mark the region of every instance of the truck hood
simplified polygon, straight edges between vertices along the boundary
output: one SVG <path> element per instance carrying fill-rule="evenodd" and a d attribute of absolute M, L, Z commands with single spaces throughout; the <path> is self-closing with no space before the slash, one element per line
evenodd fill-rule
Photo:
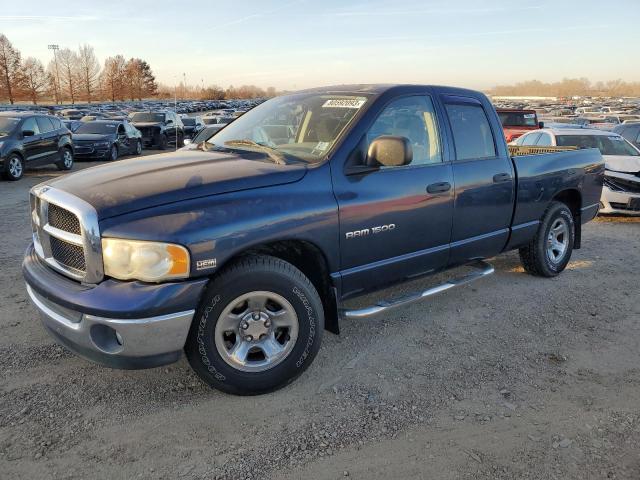
<path fill-rule="evenodd" d="M 237 191 L 277 185 L 295 182 L 303 178 L 307 169 L 306 164 L 279 165 L 274 163 L 261 153 L 245 152 L 239 153 L 205 152 L 198 150 L 182 150 L 175 152 L 121 161 L 85 169 L 49 182 L 51 186 L 72 194 L 86 201 L 95 208 L 100 220 L 143 209 L 186 200 Z"/>
<path fill-rule="evenodd" d="M 635 173 L 640 172 L 640 156 L 631 156 L 609 155 L 603 155 L 604 160 L 606 169 L 615 171 L 619 172 L 630 173 Z"/>

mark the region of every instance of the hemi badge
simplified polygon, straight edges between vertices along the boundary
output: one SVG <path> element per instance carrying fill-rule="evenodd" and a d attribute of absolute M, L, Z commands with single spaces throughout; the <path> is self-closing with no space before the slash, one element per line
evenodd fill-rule
<path fill-rule="evenodd" d="M 209 259 L 199 260 L 196 263 L 196 269 L 199 270 L 203 270 L 207 269 L 214 268 L 216 267 L 217 261 L 214 257 L 213 259 Z"/>

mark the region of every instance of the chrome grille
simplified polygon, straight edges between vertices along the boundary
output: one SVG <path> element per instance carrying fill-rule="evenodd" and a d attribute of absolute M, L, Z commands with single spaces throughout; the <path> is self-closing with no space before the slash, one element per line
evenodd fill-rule
<path fill-rule="evenodd" d="M 83 247 L 69 243 L 52 236 L 49 239 L 53 257 L 56 261 L 64 266 L 75 270 L 84 273 L 86 269 Z"/>
<path fill-rule="evenodd" d="M 79 219 L 74 214 L 59 206 L 51 203 L 48 208 L 48 224 L 61 230 L 79 235 L 81 235 L 81 231 Z"/>
<path fill-rule="evenodd" d="M 31 192 L 32 223 L 34 247 L 38 256 L 54 269 L 65 275 L 85 283 L 97 283 L 103 279 L 103 271 L 101 243 L 96 211 L 92 206 L 79 198 L 65 192 L 46 186 L 35 186 Z"/>

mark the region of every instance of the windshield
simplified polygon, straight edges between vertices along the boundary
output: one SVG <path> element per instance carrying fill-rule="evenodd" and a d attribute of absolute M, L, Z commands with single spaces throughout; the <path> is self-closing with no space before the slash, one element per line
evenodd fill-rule
<path fill-rule="evenodd" d="M 588 148 L 598 148 L 602 155 L 627 156 L 640 156 L 640 152 L 637 150 L 622 137 L 617 135 L 556 135 L 556 141 L 558 146 L 574 146 L 581 149 Z"/>
<path fill-rule="evenodd" d="M 222 130 L 207 140 L 207 144 L 219 147 L 230 147 L 242 149 L 251 149 L 249 143 L 261 145 L 297 159 L 313 163 L 321 161 L 360 109 L 365 105 L 367 98 L 362 96 L 334 95 L 315 93 L 305 93 L 274 98 L 258 106 L 236 119 Z M 237 141 L 245 141 L 244 146 Z"/>
<path fill-rule="evenodd" d="M 8 117 L 0 117 L 0 135 L 7 135 L 12 132 L 15 127 L 16 127 L 20 120 L 18 118 Z"/>
<path fill-rule="evenodd" d="M 138 112 L 132 114 L 130 118 L 132 122 L 144 122 L 161 123 L 165 121 L 165 113 L 142 112 Z"/>
<path fill-rule="evenodd" d="M 75 133 L 82 134 L 108 134 L 115 133 L 117 128 L 117 124 L 113 123 L 91 122 L 80 124 L 80 126 L 75 130 Z"/>
<path fill-rule="evenodd" d="M 535 113 L 516 112 L 498 112 L 501 124 L 504 126 L 530 126 L 534 127 L 537 126 L 537 121 Z"/>

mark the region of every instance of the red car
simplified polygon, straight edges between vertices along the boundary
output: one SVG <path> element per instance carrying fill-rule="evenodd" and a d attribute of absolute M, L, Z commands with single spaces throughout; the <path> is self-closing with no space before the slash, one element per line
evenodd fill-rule
<path fill-rule="evenodd" d="M 503 109 L 497 109 L 501 124 L 502 124 L 506 141 L 508 143 L 516 139 L 531 130 L 542 128 L 542 122 L 538 122 L 537 115 L 535 110 Z"/>

